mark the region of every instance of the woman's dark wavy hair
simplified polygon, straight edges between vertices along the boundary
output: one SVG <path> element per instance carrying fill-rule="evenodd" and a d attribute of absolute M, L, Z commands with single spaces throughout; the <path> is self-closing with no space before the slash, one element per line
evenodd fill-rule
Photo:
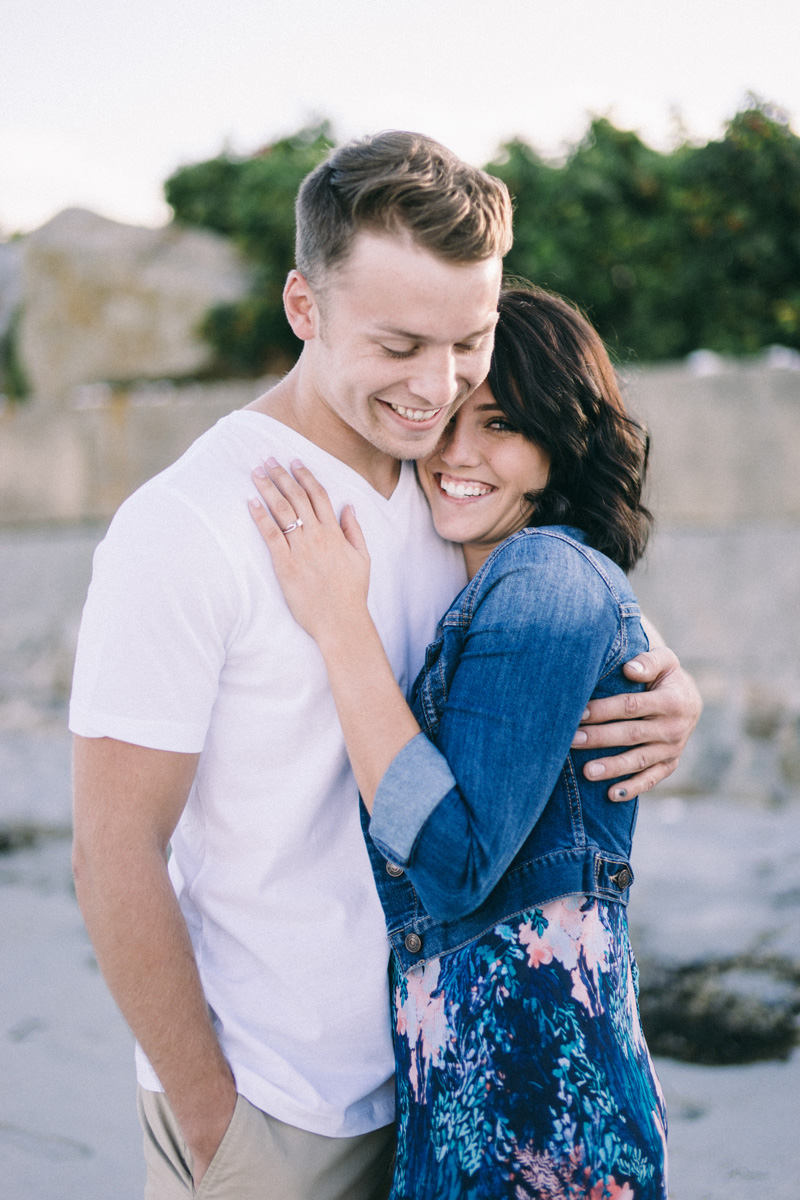
<path fill-rule="evenodd" d="M 548 453 L 552 462 L 546 487 L 526 497 L 535 508 L 528 525 L 570 524 L 582 528 L 592 545 L 629 572 L 643 554 L 652 524 L 652 515 L 642 502 L 650 439 L 643 427 L 627 415 L 614 371 L 601 338 L 581 313 L 564 299 L 533 286 L 506 289 L 501 294 L 493 357 L 487 383 L 511 426 Z"/>

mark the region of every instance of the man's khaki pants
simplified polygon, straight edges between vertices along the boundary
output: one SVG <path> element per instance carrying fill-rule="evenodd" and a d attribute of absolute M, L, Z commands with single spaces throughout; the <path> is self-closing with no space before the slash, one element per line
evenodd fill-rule
<path fill-rule="evenodd" d="M 144 1135 L 144 1150 L 147 1169 L 145 1200 L 182 1200 L 196 1196 L 198 1200 L 385 1200 L 389 1196 L 394 1148 L 394 1127 L 388 1126 L 368 1134 L 347 1138 L 331 1138 L 296 1129 L 258 1110 L 240 1094 L 229 1128 L 198 1189 L 194 1188 L 191 1172 L 191 1157 L 165 1095 L 138 1088 L 138 1109 Z"/>

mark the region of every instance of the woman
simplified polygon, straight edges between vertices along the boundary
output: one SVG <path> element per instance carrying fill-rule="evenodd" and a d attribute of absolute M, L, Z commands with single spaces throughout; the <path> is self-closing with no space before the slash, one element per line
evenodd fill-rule
<path fill-rule="evenodd" d="M 433 455 L 418 467 L 438 533 L 462 544 L 470 581 L 446 614 L 407 705 L 396 684 L 367 609 L 369 558 L 353 511 L 345 508 L 339 525 L 323 489 L 299 462 L 288 473 L 276 465 L 255 479 L 266 505 L 250 502 L 289 604 L 323 654 L 361 796 L 367 842 L 392 944 L 392 997 L 398 1084 L 398 1151 L 392 1198 L 421 1200 L 521 1198 L 639 1200 L 666 1197 L 664 1104 L 639 1025 L 633 961 L 625 917 L 635 805 L 611 805 L 603 785 L 584 779 L 586 753 L 570 752 L 571 739 L 589 699 L 635 689 L 622 674 L 623 663 L 647 647 L 636 600 L 624 576 L 643 552 L 651 517 L 640 501 L 648 448 L 641 430 L 626 416 L 608 357 L 597 334 L 568 303 L 541 291 L 520 289 L 503 293 L 490 378 L 461 406 Z"/>

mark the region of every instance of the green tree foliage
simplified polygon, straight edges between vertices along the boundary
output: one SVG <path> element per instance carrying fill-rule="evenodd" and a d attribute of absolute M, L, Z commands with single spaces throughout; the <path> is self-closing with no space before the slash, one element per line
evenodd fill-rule
<path fill-rule="evenodd" d="M 675 209 L 679 212 L 682 256 L 679 305 L 687 335 L 681 349 L 702 345 L 727 353 L 748 353 L 775 342 L 800 348 L 800 140 L 791 130 L 785 115 L 764 105 L 754 104 L 731 120 L 724 139 L 692 150 L 680 158 L 676 179 Z"/>
<path fill-rule="evenodd" d="M 558 291 L 582 305 L 620 356 L 654 360 L 681 356 L 700 346 L 738 355 L 777 342 L 800 348 L 800 141 L 781 112 L 754 100 L 730 122 L 722 139 L 698 147 L 686 144 L 667 154 L 649 149 L 634 133 L 617 130 L 607 119 L 593 120 L 584 139 L 560 166 L 546 163 L 524 141 L 509 142 L 488 169 L 505 180 L 515 198 L 515 244 L 507 260 L 507 269 Z"/>
<path fill-rule="evenodd" d="M 626 345 L 649 358 L 665 357 L 673 351 L 668 332 L 659 327 L 658 315 L 669 293 L 670 247 L 663 233 L 669 221 L 670 196 L 669 159 L 643 144 L 635 133 L 618 130 L 606 119 L 593 120 L 586 135 L 562 166 L 545 163 L 527 143 L 516 141 L 504 146 L 502 156 L 486 168 L 505 180 L 515 200 L 515 243 L 506 261 L 506 270 L 558 291 L 587 309 L 606 339 Z"/>
<path fill-rule="evenodd" d="M 487 169 L 506 180 L 515 202 L 515 242 L 506 262 L 507 271 L 556 290 L 583 306 L 621 359 L 660 360 L 681 356 L 701 346 L 732 354 L 748 353 L 775 342 L 800 348 L 800 142 L 782 112 L 754 100 L 731 120 L 722 139 L 698 147 L 685 142 L 669 153 L 654 151 L 634 133 L 617 129 L 607 118 L 592 120 L 584 138 L 561 163 L 548 162 L 523 140 L 507 142 Z M 277 142 L 250 158 L 221 157 L 181 169 L 165 185 L 177 220 L 218 230 L 235 238 L 253 267 L 253 291 L 242 303 L 217 307 L 207 317 L 204 333 L 215 349 L 217 372 L 255 374 L 291 362 L 299 348 L 283 316 L 280 291 L 293 261 L 293 200 L 300 181 L 333 144 L 326 123 Z"/>
<path fill-rule="evenodd" d="M 207 315 L 202 332 L 215 351 L 214 372 L 221 375 L 259 374 L 265 370 L 283 368 L 296 358 L 299 346 L 285 319 L 281 299 L 285 277 L 294 264 L 294 200 L 300 181 L 323 159 L 333 144 L 327 122 L 279 140 L 247 159 L 227 155 L 179 169 L 165 184 L 165 194 L 178 222 L 202 226 L 233 237 L 252 268 L 252 293 L 238 303 L 215 306 Z"/>

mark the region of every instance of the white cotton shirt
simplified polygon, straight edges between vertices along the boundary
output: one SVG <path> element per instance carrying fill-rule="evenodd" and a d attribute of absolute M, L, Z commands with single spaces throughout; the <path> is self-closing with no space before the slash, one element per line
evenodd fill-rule
<path fill-rule="evenodd" d="M 251 409 L 227 415 L 180 459 L 124 502 L 95 554 L 93 576 L 81 626 L 70 712 L 70 728 L 83 737 L 105 736 L 160 750 L 201 753 L 194 785 L 172 841 L 170 874 L 189 929 L 205 994 L 239 1091 L 257 1107 L 298 1128 L 333 1137 L 362 1134 L 393 1120 L 393 1066 L 387 978 L 388 942 L 359 821 L 357 793 L 321 656 L 314 641 L 292 619 L 247 506 L 253 468 L 270 454 L 285 465 L 298 456 L 327 488 L 336 511 L 352 502 L 372 555 L 369 606 L 400 685 L 407 690 L 417 674 L 439 618 L 466 580 L 461 551 L 437 538 L 411 463 L 404 463 L 394 495 L 384 499 L 356 472 L 280 422 Z M 137 1047 L 138 1082 L 152 1091 L 161 1087 L 141 1049 Z"/>

